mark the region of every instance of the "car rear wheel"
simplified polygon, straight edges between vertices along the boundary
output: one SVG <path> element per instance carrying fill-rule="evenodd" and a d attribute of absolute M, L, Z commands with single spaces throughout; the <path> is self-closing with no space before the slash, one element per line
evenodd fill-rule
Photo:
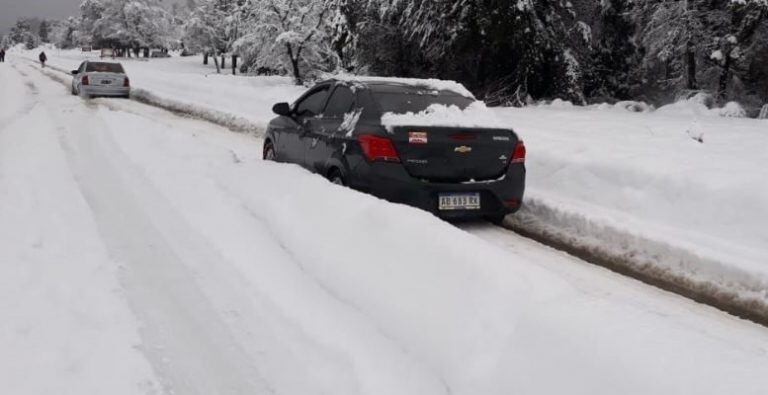
<path fill-rule="evenodd" d="M 493 224 L 498 225 L 502 225 L 504 222 L 505 217 L 506 219 L 506 214 L 493 214 L 495 215 L 490 215 L 485 217 L 485 219 Z"/>
<path fill-rule="evenodd" d="M 268 141 L 265 142 L 263 152 L 263 159 L 269 161 L 275 161 L 276 159 L 276 153 L 273 146 L 272 142 L 268 140 Z"/>
<path fill-rule="evenodd" d="M 336 168 L 333 168 L 329 173 L 329 174 L 328 178 L 330 182 L 337 185 L 346 186 L 346 181 L 341 171 Z"/>

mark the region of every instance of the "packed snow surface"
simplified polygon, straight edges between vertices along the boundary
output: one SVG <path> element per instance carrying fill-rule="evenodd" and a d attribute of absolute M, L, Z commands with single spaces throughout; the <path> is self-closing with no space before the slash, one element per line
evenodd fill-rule
<path fill-rule="evenodd" d="M 416 113 L 410 112 L 403 114 L 391 113 L 391 112 L 383 114 L 381 118 L 381 122 L 390 132 L 394 127 L 401 126 L 433 126 L 482 128 L 499 129 L 504 128 L 506 124 L 500 122 L 495 113 L 489 110 L 483 102 L 477 101 L 469 105 L 467 108 L 463 109 L 453 105 L 449 106 L 438 104 L 432 104 L 426 110 Z"/>
<path fill-rule="evenodd" d="M 0 384 L 6 393 L 245 394 L 506 394 L 510 393 L 629 394 L 761 394 L 768 385 L 768 333 L 766 329 L 589 265 L 493 226 L 457 228 L 417 209 L 388 203 L 332 184 L 295 166 L 262 161 L 260 140 L 131 101 L 103 99 L 84 101 L 29 63 L 14 58 L 0 66 L 0 84 L 11 93 L 0 93 L 0 252 Z M 705 142 L 693 141 L 685 131 L 691 119 L 596 111 L 543 109 L 493 110 L 516 127 L 528 144 L 531 200 L 571 215 L 588 214 L 590 220 L 690 248 L 724 258 L 719 274 L 739 267 L 761 273 L 764 235 L 756 225 L 764 218 L 765 187 L 755 181 L 766 174 L 748 158 L 763 159 L 764 133 L 752 121 L 724 118 L 700 126 Z"/>

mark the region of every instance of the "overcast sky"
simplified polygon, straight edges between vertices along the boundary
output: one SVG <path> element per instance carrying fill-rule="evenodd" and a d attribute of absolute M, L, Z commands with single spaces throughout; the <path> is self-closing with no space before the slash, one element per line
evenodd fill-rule
<path fill-rule="evenodd" d="M 59 19 L 68 16 L 75 15 L 78 11 L 78 7 L 82 0 L 0 0 L 0 33 L 3 34 L 7 33 L 7 29 L 11 27 L 19 17 L 29 17 L 52 18 Z"/>
<path fill-rule="evenodd" d="M 70 16 L 77 16 L 79 5 L 84 0 L 0 0 L 0 35 L 7 33 L 9 29 L 19 17 L 32 17 L 58 19 Z M 163 4 L 169 4 L 175 2 L 172 0 L 165 0 Z"/>

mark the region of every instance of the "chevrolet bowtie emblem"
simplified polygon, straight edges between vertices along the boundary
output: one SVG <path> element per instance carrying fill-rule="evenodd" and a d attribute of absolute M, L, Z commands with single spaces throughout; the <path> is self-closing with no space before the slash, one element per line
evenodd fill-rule
<path fill-rule="evenodd" d="M 454 149 L 455 152 L 462 153 L 467 153 L 472 151 L 472 148 L 468 146 L 459 146 Z"/>

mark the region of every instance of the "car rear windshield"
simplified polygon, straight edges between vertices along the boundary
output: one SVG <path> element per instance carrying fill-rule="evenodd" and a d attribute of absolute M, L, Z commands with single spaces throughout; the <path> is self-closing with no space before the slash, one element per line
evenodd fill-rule
<path fill-rule="evenodd" d="M 430 90 L 426 88 L 412 87 L 377 86 L 372 88 L 371 92 L 375 101 L 378 103 L 383 113 L 391 112 L 400 114 L 410 112 L 420 112 L 426 110 L 430 105 L 437 104 L 449 106 L 453 105 L 465 110 L 468 106 L 475 100 L 450 91 L 438 91 Z"/>
<path fill-rule="evenodd" d="M 86 72 L 98 72 L 117 73 L 121 74 L 125 72 L 121 64 L 115 63 L 106 63 L 92 62 L 87 64 Z"/>

